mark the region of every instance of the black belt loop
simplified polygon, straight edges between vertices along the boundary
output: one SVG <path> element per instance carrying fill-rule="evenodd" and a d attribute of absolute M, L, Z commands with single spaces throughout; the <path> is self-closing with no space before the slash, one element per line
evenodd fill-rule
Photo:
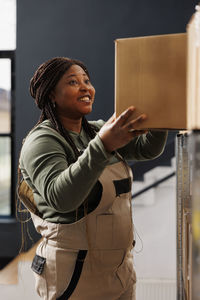
<path fill-rule="evenodd" d="M 71 296 L 75 289 L 77 285 L 80 278 L 84 262 L 87 252 L 87 250 L 79 250 L 77 257 L 75 266 L 73 274 L 70 282 L 67 288 L 63 294 L 58 298 L 56 299 L 59 300 L 66 300 Z"/>

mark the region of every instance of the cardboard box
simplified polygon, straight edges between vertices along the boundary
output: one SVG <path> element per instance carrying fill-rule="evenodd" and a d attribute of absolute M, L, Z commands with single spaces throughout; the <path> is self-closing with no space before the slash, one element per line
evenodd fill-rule
<path fill-rule="evenodd" d="M 188 46 L 187 69 L 187 100 L 188 104 L 187 108 L 188 114 L 188 129 L 200 129 L 200 6 L 195 7 L 198 9 L 191 19 L 188 25 L 187 24 Z"/>
<path fill-rule="evenodd" d="M 132 105 L 136 107 L 135 117 L 143 113 L 147 113 L 148 119 L 142 122 L 140 128 L 163 129 L 187 129 L 186 106 L 186 69 L 187 55 L 186 51 L 187 45 L 187 37 L 185 32 L 181 34 L 172 34 L 155 36 L 151 36 L 135 38 L 117 39 L 115 42 L 115 109 L 117 116 L 127 108 Z"/>

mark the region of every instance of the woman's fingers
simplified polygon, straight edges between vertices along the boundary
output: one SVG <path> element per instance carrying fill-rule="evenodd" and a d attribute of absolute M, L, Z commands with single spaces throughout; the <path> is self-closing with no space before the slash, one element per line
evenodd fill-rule
<path fill-rule="evenodd" d="M 132 106 L 130 107 L 122 113 L 121 113 L 117 119 L 116 118 L 115 124 L 120 126 L 120 127 L 124 125 L 125 123 L 126 125 L 126 123 L 129 118 L 133 113 L 135 109 L 135 108 L 136 107 Z"/>
<path fill-rule="evenodd" d="M 131 121 L 127 124 L 124 125 L 124 129 L 128 130 L 130 132 L 135 131 L 138 126 L 139 125 L 141 121 L 145 120 L 147 117 L 145 114 L 143 114 L 139 116 L 135 119 Z"/>
<path fill-rule="evenodd" d="M 115 115 L 115 114 L 108 120 L 100 130 L 98 134 L 102 141 L 106 150 L 109 152 L 111 152 L 122 147 L 132 140 L 131 139 L 138 136 L 139 135 L 146 133 L 146 130 L 137 130 L 137 128 L 139 128 L 138 124 L 145 119 L 147 115 L 143 114 L 131 121 L 129 121 L 129 119 L 133 113 L 135 109 L 134 106 L 130 107 L 120 115 L 116 120 Z"/>
<path fill-rule="evenodd" d="M 136 137 L 142 135 L 142 134 L 146 134 L 149 132 L 146 130 L 134 130 L 129 133 L 132 134 L 132 137 Z"/>
<path fill-rule="evenodd" d="M 112 123 L 115 121 L 116 117 L 116 113 L 115 113 L 108 119 L 107 123 L 111 124 Z"/>

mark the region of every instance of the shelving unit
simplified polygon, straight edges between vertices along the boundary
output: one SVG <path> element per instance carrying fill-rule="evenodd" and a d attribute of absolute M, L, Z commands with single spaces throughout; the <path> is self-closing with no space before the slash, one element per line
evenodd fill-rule
<path fill-rule="evenodd" d="M 177 300 L 200 300 L 200 131 L 193 131 L 189 132 L 183 132 L 177 135 L 176 144 L 177 174 Z"/>

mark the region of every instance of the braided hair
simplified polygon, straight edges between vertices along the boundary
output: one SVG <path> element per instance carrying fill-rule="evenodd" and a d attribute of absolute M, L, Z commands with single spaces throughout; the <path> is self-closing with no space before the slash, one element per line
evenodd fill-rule
<path fill-rule="evenodd" d="M 55 130 L 61 134 L 69 144 L 72 147 L 76 160 L 80 154 L 77 148 L 69 134 L 65 129 L 57 116 L 55 108 L 52 103 L 50 99 L 50 95 L 52 91 L 55 87 L 58 82 L 67 70 L 73 65 L 79 65 L 85 72 L 90 79 L 89 73 L 86 67 L 81 61 L 64 57 L 55 57 L 41 64 L 30 81 L 30 94 L 35 100 L 36 105 L 41 111 L 40 117 L 36 126 L 42 122 L 47 119 L 50 120 Z M 97 129 L 93 125 L 89 124 L 84 116 L 82 119 L 82 125 L 84 129 L 88 135 L 91 139 L 95 137 Z"/>
<path fill-rule="evenodd" d="M 81 61 L 64 57 L 55 57 L 41 64 L 30 81 L 30 88 L 29 88 L 31 96 L 35 99 L 36 106 L 42 111 L 40 117 L 35 127 L 37 126 L 45 120 L 50 120 L 54 129 L 60 134 L 64 137 L 71 147 L 74 153 L 75 158 L 74 161 L 79 157 L 80 153 L 67 130 L 66 131 L 64 127 L 57 116 L 55 107 L 54 107 L 50 98 L 50 94 L 56 86 L 58 82 L 68 69 L 73 65 L 79 65 L 85 72 L 90 79 L 89 73 L 85 65 Z M 28 214 L 28 210 L 24 208 L 19 198 L 20 197 L 16 197 L 16 216 L 20 221 L 22 225 L 22 237 L 24 231 L 23 226 L 29 221 Z M 90 124 L 84 116 L 82 119 L 82 125 L 85 131 L 92 140 L 95 136 L 98 128 Z M 23 179 L 21 174 L 21 170 L 18 165 L 18 190 L 20 186 Z M 86 215 L 88 210 L 88 202 L 86 198 L 82 205 L 84 209 L 84 215 Z M 22 239 L 22 250 L 25 244 L 24 236 Z M 78 212 L 79 208 L 77 208 L 75 214 L 77 220 L 78 216 Z M 20 214 L 18 217 L 18 212 Z M 72 161 L 67 162 L 71 163 Z"/>

